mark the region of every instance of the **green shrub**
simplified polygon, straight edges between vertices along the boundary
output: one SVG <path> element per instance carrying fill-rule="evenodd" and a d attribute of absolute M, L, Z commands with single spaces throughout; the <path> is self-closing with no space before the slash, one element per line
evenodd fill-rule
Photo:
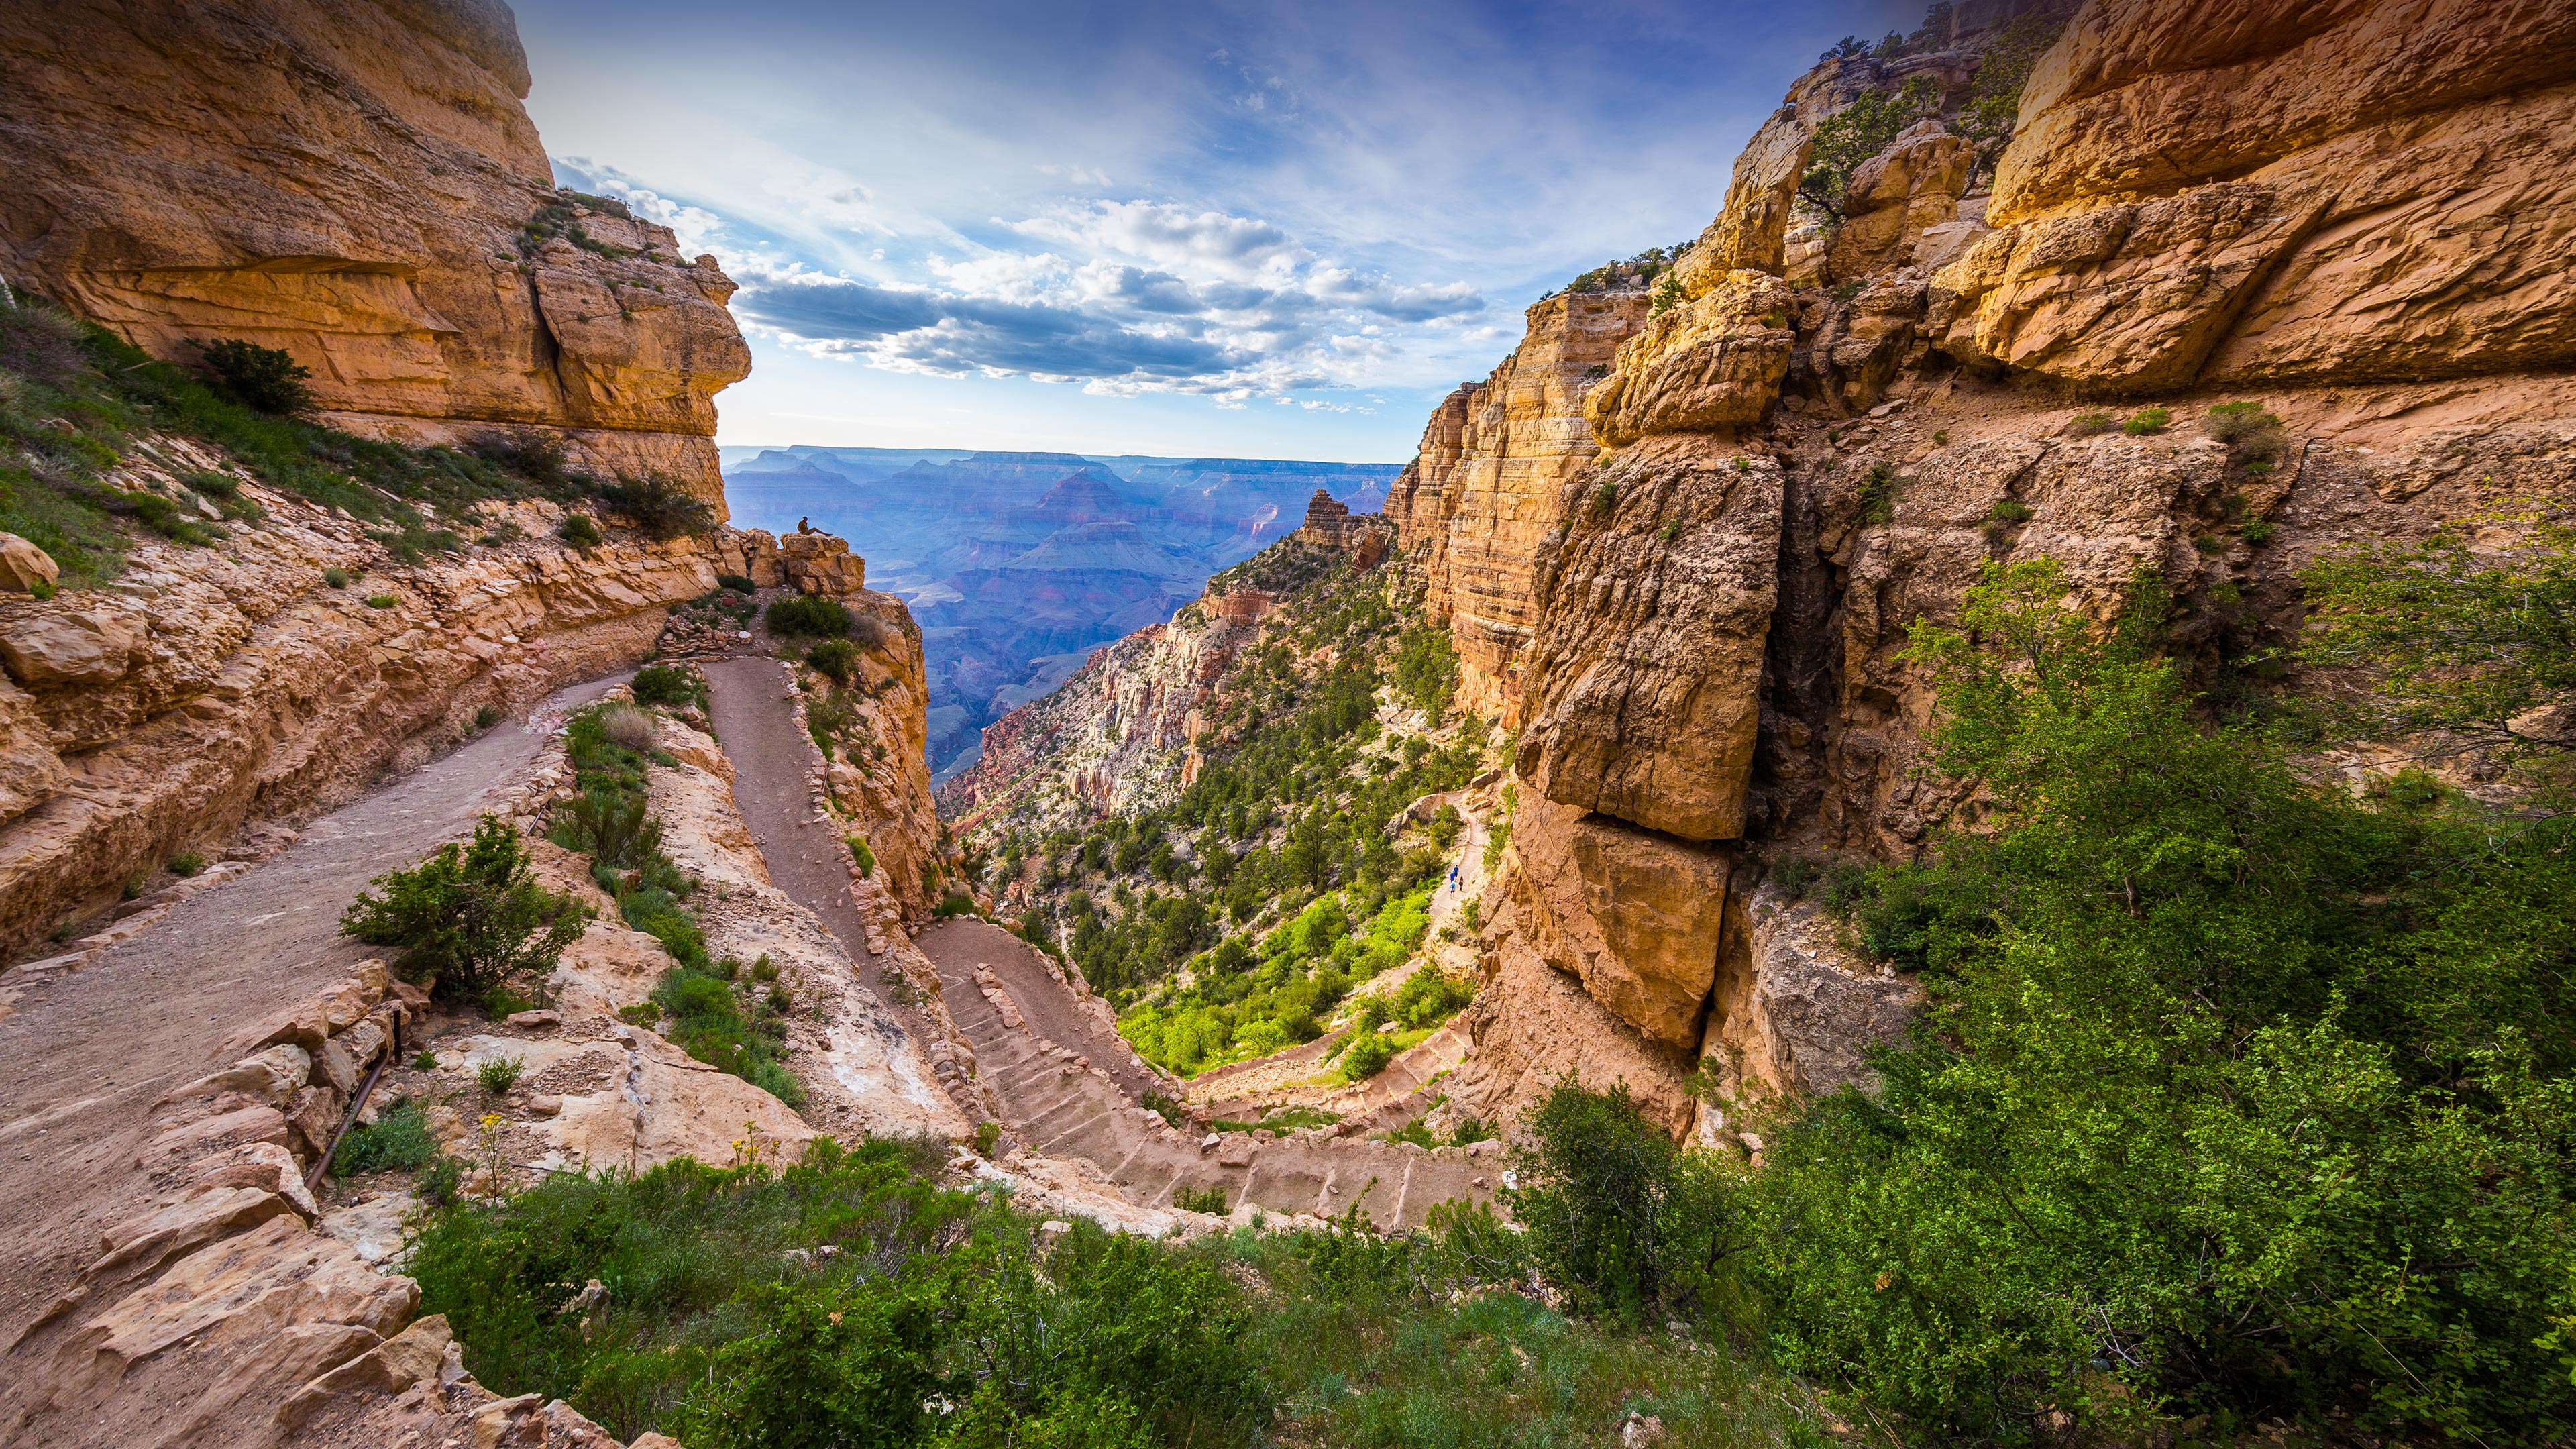
<path fill-rule="evenodd" d="M 1883 460 L 1872 464 L 1863 477 L 1859 491 L 1860 516 L 1868 524 L 1887 525 L 1893 522 L 1900 481 L 1892 465 Z"/>
<path fill-rule="evenodd" d="M 2287 438 L 2282 420 L 2254 400 L 2215 404 L 2209 411 L 2206 427 L 2211 437 L 2229 445 L 2240 458 L 2258 460 L 2268 464 L 2275 460 L 2286 446 Z"/>
<path fill-rule="evenodd" d="M 740 575 L 719 573 L 718 584 L 721 589 L 746 594 L 755 593 L 756 586 L 750 578 Z"/>
<path fill-rule="evenodd" d="M 2170 412 L 2161 406 L 2150 406 L 2135 413 L 2121 425 L 2121 430 L 2131 436 L 2144 436 L 2159 433 L 2170 424 Z"/>
<path fill-rule="evenodd" d="M 1453 804 L 1444 802 L 1427 827 L 1427 832 L 1437 848 L 1445 851 L 1452 845 L 1464 827 L 1464 820 Z"/>
<path fill-rule="evenodd" d="M 187 851 L 174 856 L 168 863 L 168 868 L 175 874 L 183 878 L 193 877 L 203 871 L 206 865 L 205 857 L 197 851 Z"/>
<path fill-rule="evenodd" d="M 244 405 L 260 412 L 282 416 L 299 416 L 312 410 L 315 403 L 306 382 L 312 374 L 283 350 L 264 347 L 234 338 L 195 344 L 207 369 L 214 375 L 221 390 Z"/>
<path fill-rule="evenodd" d="M 592 856 L 599 864 L 618 870 L 640 869 L 659 854 L 663 825 L 650 814 L 649 801 L 641 794 L 599 787 L 561 802 L 554 811 L 551 838 L 560 845 Z"/>
<path fill-rule="evenodd" d="M 1527 1230 L 1530 1251 L 1551 1280 L 1591 1310 L 1634 1321 L 1652 1309 L 1685 1307 L 1702 1293 L 1735 1217 L 1722 1179 L 1709 1159 L 1681 1155 L 1666 1132 L 1643 1119 L 1623 1082 L 1606 1093 L 1588 1092 L 1570 1080 L 1559 1082 L 1523 1124 L 1528 1143 L 1513 1155 L 1520 1186 L 1507 1195 L 1515 1215 Z"/>
<path fill-rule="evenodd" d="M 789 595 L 774 600 L 765 611 L 766 626 L 772 633 L 789 636 L 842 637 L 849 632 L 852 620 L 848 609 L 836 601 L 817 596 Z"/>
<path fill-rule="evenodd" d="M 2041 561 L 1987 570 L 1953 630 L 1918 624 L 1909 660 L 1934 674 L 1937 763 L 1994 802 L 1986 830 L 1945 840 L 1929 862 L 1881 877 L 1918 902 L 1917 952 L 1934 1011 L 1915 1043 L 1880 1057 L 1881 1088 L 1833 1097 L 1766 1132 L 1766 1168 L 1727 1189 L 1741 1218 L 1721 1249 L 1761 1291 L 1785 1368 L 1828 1376 L 1928 1442 L 2037 1442 L 2055 1412 L 2089 1438 L 2146 1437 L 2199 1415 L 2221 1436 L 2275 1418 L 2338 1433 L 2540 1444 L 2576 1426 L 2576 1392 L 2553 1336 L 2576 1305 L 2576 1035 L 2562 987 L 2576 884 L 2566 826 L 2445 801 L 2377 804 L 2306 780 L 2275 732 L 2211 719 L 2159 645 L 2165 602 L 2146 588 L 2108 632 L 2064 604 L 2064 573 Z"/>
<path fill-rule="evenodd" d="M 625 1439 L 658 1427 L 688 1434 L 691 1444 L 922 1443 L 928 1436 L 923 1402 L 942 1386 L 927 1359 L 943 1323 L 942 1299 L 963 1306 L 933 1251 L 968 1218 L 972 1201 L 915 1175 L 904 1144 L 883 1140 L 847 1150 L 822 1137 L 794 1165 L 715 1168 L 685 1158 L 640 1174 L 551 1174 L 537 1187 L 497 1203 L 459 1205 L 424 1224 L 409 1270 L 422 1287 L 422 1312 L 446 1312 L 473 1373 L 497 1392 L 559 1395 Z M 708 1438 L 692 1427 L 710 1405 L 682 1408 L 693 1395 L 745 1394 L 756 1383 L 762 1389 L 735 1437 Z M 818 1401 L 833 1394 L 877 1421 L 859 1437 L 824 1439 L 825 1427 L 849 1422 Z M 790 1387 L 761 1370 L 786 1355 L 806 1360 L 813 1374 Z M 574 1290 L 596 1278 L 610 1291 L 576 1313 L 565 1309 Z M 811 1336 L 839 1328 L 841 1353 L 814 1353 Z M 836 1249 L 804 1269 L 788 1265 L 784 1252 Z M 710 1374 L 721 1352 L 726 1372 Z"/>
<path fill-rule="evenodd" d="M 425 1048 L 414 1053 L 410 1064 L 414 1070 L 425 1072 L 437 1070 L 438 1062 L 434 1051 Z"/>
<path fill-rule="evenodd" d="M 440 1153 L 430 1158 L 415 1178 L 414 1193 L 419 1201 L 434 1209 L 452 1206 L 458 1200 L 465 1174 L 465 1165 L 460 1159 Z"/>
<path fill-rule="evenodd" d="M 1410 1029 L 1419 1030 L 1439 1025 L 1473 999 L 1473 988 L 1450 978 L 1434 967 L 1426 965 L 1407 978 L 1391 999 L 1390 1017 Z"/>
<path fill-rule="evenodd" d="M 2067 424 L 2065 430 L 2070 436 L 2079 437 L 2094 436 L 2109 432 L 2119 426 L 2119 420 L 2111 413 L 2099 410 L 2088 410 L 2079 413 Z"/>
<path fill-rule="evenodd" d="M 1591 511 L 1598 516 L 1607 516 L 1614 510 L 1618 495 L 1616 482 L 1604 481 L 1596 486 L 1591 494 L 1590 505 Z"/>
<path fill-rule="evenodd" d="M 689 940 L 672 951 L 684 963 L 667 971 L 651 997 L 670 1021 L 664 1034 L 694 1057 L 760 1087 L 791 1107 L 801 1107 L 806 1099 L 802 1087 L 779 1061 L 775 1044 L 744 1016 L 733 988 L 712 970 L 694 921 L 674 909 L 647 918 L 675 936 L 684 925 Z"/>
<path fill-rule="evenodd" d="M 351 575 L 345 570 L 336 566 L 325 568 L 322 577 L 326 585 L 334 589 L 344 588 L 351 580 Z"/>
<path fill-rule="evenodd" d="M 1354 1083 L 1374 1076 L 1381 1072 L 1397 1053 L 1398 1049 L 1390 1034 L 1377 1033 L 1373 1024 L 1365 1030 L 1356 1023 L 1351 1029 L 1355 1036 L 1340 1051 L 1338 1070 L 1344 1081 Z"/>
<path fill-rule="evenodd" d="M 979 1155 L 989 1159 L 993 1156 L 1004 1130 L 1002 1124 L 998 1121 L 988 1119 L 977 1123 L 973 1137 L 974 1149 Z"/>
<path fill-rule="evenodd" d="M 686 535 L 702 535 L 713 532 L 715 521 L 713 509 L 680 482 L 664 474 L 654 473 L 601 486 L 597 494 L 605 508 L 651 539 L 662 541 Z"/>
<path fill-rule="evenodd" d="M 845 837 L 845 842 L 850 850 L 859 875 L 863 878 L 872 877 L 876 863 L 872 850 L 864 837 L 853 834 Z"/>
<path fill-rule="evenodd" d="M 1677 271 L 1666 271 L 1653 289 L 1650 315 L 1658 316 L 1684 301 L 1683 288 Z"/>
<path fill-rule="evenodd" d="M 580 550 L 587 550 L 598 546 L 605 541 L 605 536 L 594 521 L 585 513 L 569 512 L 557 527 L 556 536 L 562 541 Z"/>
<path fill-rule="evenodd" d="M 1223 1215 L 1229 1211 L 1223 1186 L 1212 1186 L 1202 1191 L 1183 1186 L 1174 1188 L 1173 1205 L 1178 1210 Z"/>
<path fill-rule="evenodd" d="M 630 692 L 639 704 L 656 707 L 675 708 L 703 702 L 703 684 L 687 669 L 669 665 L 649 665 L 637 670 L 630 684 Z"/>
<path fill-rule="evenodd" d="M 473 719 L 473 726 L 477 731 L 486 730 L 497 724 L 506 717 L 504 712 L 498 705 L 485 705 L 477 709 Z"/>
<path fill-rule="evenodd" d="M 1917 75 L 1895 92 L 1873 89 L 1862 91 L 1852 102 L 1819 123 L 1815 130 L 1809 168 L 1800 178 L 1799 197 L 1825 214 L 1831 224 L 1839 222 L 1853 175 L 1928 112 L 1938 111 L 1941 87 L 1929 77 Z"/>
<path fill-rule="evenodd" d="M 355 1126 L 343 1138 L 334 1157 L 332 1172 L 342 1178 L 382 1170 L 412 1170 L 422 1167 L 438 1154 L 438 1142 L 422 1109 L 415 1103 L 403 1100 L 381 1114 L 375 1123 Z"/>
<path fill-rule="evenodd" d="M 840 684 L 849 684 L 859 656 L 858 648 L 846 638 L 827 638 L 810 646 L 804 655 L 806 664 Z"/>
<path fill-rule="evenodd" d="M 522 1076 L 525 1064 L 522 1058 L 507 1056 L 495 1056 L 482 1061 L 476 1068 L 477 1081 L 486 1093 L 497 1096 L 508 1092 Z"/>
<path fill-rule="evenodd" d="M 399 601 L 396 597 L 384 594 L 375 594 L 367 597 L 364 601 L 367 607 L 379 610 L 384 610 L 396 607 Z"/>
<path fill-rule="evenodd" d="M 542 976 L 553 968 L 563 948 L 584 931 L 584 917 L 568 900 L 545 891 L 534 882 L 516 832 L 499 816 L 485 815 L 469 844 L 448 843 L 416 867 L 379 876 L 343 915 L 340 929 L 357 940 L 397 948 L 397 968 L 410 980 L 429 983 L 445 999 L 470 1001 L 517 972 Z"/>

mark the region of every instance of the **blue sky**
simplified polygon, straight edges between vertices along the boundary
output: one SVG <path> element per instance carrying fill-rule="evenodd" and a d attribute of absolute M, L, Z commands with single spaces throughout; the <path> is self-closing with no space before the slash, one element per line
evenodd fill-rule
<path fill-rule="evenodd" d="M 1457 382 L 1483 376 L 1517 342 L 1526 305 L 1587 266 L 1694 236 L 1716 209 L 1737 151 L 1795 77 L 1839 35 L 1912 28 L 1921 3 L 1499 5 L 1290 3 L 976 5 L 672 4 L 659 0 L 517 0 L 535 84 L 528 104 L 564 182 L 623 196 L 677 230 L 685 251 L 712 250 L 743 288 L 733 306 L 755 353 L 754 376 L 719 395 L 722 443 L 940 446 L 1398 461 L 1411 455 L 1429 407 Z"/>

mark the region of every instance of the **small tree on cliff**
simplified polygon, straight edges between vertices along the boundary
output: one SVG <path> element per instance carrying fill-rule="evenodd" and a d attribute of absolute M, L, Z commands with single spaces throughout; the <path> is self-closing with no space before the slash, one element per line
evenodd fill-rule
<path fill-rule="evenodd" d="M 1895 92 L 1869 90 L 1817 126 L 1809 166 L 1800 183 L 1800 197 L 1837 224 L 1843 219 L 1844 200 L 1854 175 L 1864 164 L 1887 148 L 1901 132 L 1938 108 L 1940 89 L 1929 77 L 1917 75 Z"/>
<path fill-rule="evenodd" d="M 410 981 L 432 983 L 440 998 L 475 1000 L 521 971 L 542 975 L 552 969 L 565 946 L 584 932 L 585 916 L 566 898 L 546 891 L 535 882 L 515 829 L 495 815 L 483 816 L 470 843 L 449 842 L 415 867 L 379 876 L 343 915 L 341 932 L 360 941 L 399 948 L 396 968 Z"/>
<path fill-rule="evenodd" d="M 315 402 L 305 382 L 312 374 L 283 350 L 261 346 L 237 339 L 225 339 L 214 342 L 195 344 L 222 391 L 254 410 L 282 416 L 299 416 L 311 411 Z"/>

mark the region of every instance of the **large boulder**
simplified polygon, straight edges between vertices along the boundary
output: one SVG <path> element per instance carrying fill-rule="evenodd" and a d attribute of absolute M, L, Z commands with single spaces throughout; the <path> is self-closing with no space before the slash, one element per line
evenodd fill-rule
<path fill-rule="evenodd" d="M 2253 0 L 2106 0 L 2088 6 L 2037 69 L 2023 98 L 2021 130 L 2001 161 L 1988 219 L 1997 229 L 1939 272 L 1935 312 L 1944 349 L 1965 361 L 2029 371 L 2100 391 L 2152 391 L 2208 382 L 2239 385 L 2407 379 L 2560 367 L 2576 359 L 2576 284 L 2564 262 L 2576 245 L 2576 92 L 2567 57 L 2576 43 L 2576 9 L 2546 4 L 2491 5 L 2481 0 Z"/>
<path fill-rule="evenodd" d="M 1522 801 L 1512 836 L 1521 867 L 1505 877 L 1526 941 L 1548 964 L 1581 980 L 1591 998 L 1649 1040 L 1687 1053 L 1699 1045 L 1702 1015 L 1715 975 L 1732 855 L 1723 847 L 1680 841 L 1540 798 Z"/>
<path fill-rule="evenodd" d="M 1889 148 L 1862 165 L 1854 174 L 1842 207 L 1843 221 L 1830 242 L 1828 268 L 1835 278 L 1856 278 L 1884 268 L 1914 263 L 1925 231 L 1954 222 L 1973 164 L 1973 150 L 1963 138 L 1949 134 L 1938 121 L 1924 121 L 1904 132 Z"/>
<path fill-rule="evenodd" d="M 59 580 L 59 566 L 43 549 L 14 533 L 0 532 L 0 592 L 33 593 L 42 588 L 51 589 Z"/>
<path fill-rule="evenodd" d="M 18 682 L 32 686 L 109 684 L 125 676 L 140 635 L 133 622 L 119 614 L 94 609 L 15 619 L 0 625 L 0 661 Z"/>
<path fill-rule="evenodd" d="M 1789 327 L 1790 289 L 1780 278 L 1752 270 L 1736 270 L 1706 292 L 1651 317 L 1643 331 L 1622 346 L 1610 374 L 1585 397 L 1585 416 L 1604 447 L 1619 448 L 1656 434 L 1739 430 L 1761 422 L 1777 399 L 1796 339 Z"/>

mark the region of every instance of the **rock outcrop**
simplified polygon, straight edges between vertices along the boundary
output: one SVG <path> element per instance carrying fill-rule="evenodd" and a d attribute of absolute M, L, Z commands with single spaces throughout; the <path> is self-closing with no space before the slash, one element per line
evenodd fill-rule
<path fill-rule="evenodd" d="M 1558 441 L 1532 528 L 1437 488 L 1503 451 L 1474 432 L 1482 388 L 1445 401 L 1389 509 L 1466 666 L 1461 701 L 1518 725 L 1518 823 L 1486 910 L 1472 1049 L 1448 1083 L 1454 1098 L 1506 1119 L 1564 1073 L 1630 1084 L 1655 1120 L 1719 1146 L 1742 1103 L 1868 1085 L 1867 1046 L 1900 1037 L 1921 999 L 1914 985 L 1851 947 L 1839 922 L 1764 878 L 1784 855 L 1820 851 L 1905 859 L 1968 819 L 1965 787 L 1924 767 L 1933 691 L 1903 650 L 1916 620 L 1949 623 L 1989 562 L 2053 558 L 2079 606 L 2106 614 L 2142 574 L 2176 599 L 2172 637 L 2192 668 L 2279 647 L 2298 627 L 2298 569 L 2343 541 L 2420 536 L 2511 497 L 2570 500 L 2576 424 L 2569 252 L 2576 23 L 2561 7 L 2093 0 L 2038 65 L 1991 195 L 1969 189 L 1975 166 L 1956 127 L 1991 36 L 2030 4 L 1959 7 L 1943 49 L 1826 62 L 1800 81 L 1746 149 L 1717 219 L 1675 267 L 1681 297 L 1622 321 L 1594 385 L 1524 391 L 1551 411 L 1518 427 Z M 1854 170 L 1833 225 L 1796 197 L 1822 122 L 1858 96 L 1923 77 L 1924 114 Z M 2287 441 L 2257 456 L 2192 426 L 2211 404 L 2253 398 L 2280 415 Z M 1544 306 L 1498 380 L 1566 354 L 1564 317 Z M 1563 437 L 1579 408 L 1598 450 Z M 2169 410 L 2108 431 L 2153 398 Z"/>
<path fill-rule="evenodd" d="M 1988 234 L 1936 278 L 1941 347 L 1967 362 L 2033 372 L 2089 388 L 2141 393 L 2202 383 L 2269 386 L 2470 375 L 2561 366 L 2576 355 L 2576 286 L 2561 263 L 2576 241 L 2576 16 L 2562 6 L 2367 0 L 2327 7 L 2211 0 L 2095 0 L 2041 65 L 2024 96 L 2021 126 L 1999 169 Z"/>
<path fill-rule="evenodd" d="M 552 542 L 554 505 L 530 502 L 492 511 L 518 520 L 528 540 L 404 567 L 358 521 L 245 480 L 239 486 L 266 514 L 218 551 L 150 541 L 133 548 L 127 570 L 110 585 L 44 600 L 0 595 L 0 898 L 0 951 L 19 948 L 112 905 L 123 882 L 188 851 L 216 847 L 246 820 L 295 820 L 351 799 L 387 770 L 405 768 L 477 728 L 477 711 L 516 714 L 556 686 L 634 662 L 650 652 L 671 604 L 713 589 L 723 539 L 615 542 L 582 554 Z M 221 462 L 165 440 L 173 466 Z"/>
<path fill-rule="evenodd" d="M 521 101 L 531 83 L 509 10 L 497 0 L 392 0 L 354 7 L 290 0 L 250 7 L 76 0 L 10 9 L 0 20 L 0 144 L 11 157 L 9 197 L 0 204 L 0 276 L 52 296 L 160 356 L 193 364 L 193 343 L 231 337 L 286 350 L 307 368 L 323 420 L 359 434 L 420 443 L 469 442 L 485 433 L 538 429 L 561 438 L 576 461 L 603 475 L 669 474 L 722 511 L 712 394 L 747 374 L 750 356 L 724 305 L 734 289 L 711 257 L 681 258 L 669 229 L 625 215 L 618 203 L 560 193 Z"/>
<path fill-rule="evenodd" d="M 1539 542 L 1562 520 L 1564 485 L 1599 452 L 1583 416 L 1584 394 L 1606 372 L 1620 345 L 1645 322 L 1652 303 L 1644 292 L 1561 294 L 1530 307 L 1525 340 L 1483 383 L 1462 388 L 1445 400 L 1426 428 L 1418 457 L 1399 479 L 1385 507 L 1409 563 L 1426 580 L 1425 614 L 1451 630 L 1460 661 L 1459 704 L 1516 725 L 1521 715 L 1521 654 L 1536 628 L 1531 579 Z"/>

